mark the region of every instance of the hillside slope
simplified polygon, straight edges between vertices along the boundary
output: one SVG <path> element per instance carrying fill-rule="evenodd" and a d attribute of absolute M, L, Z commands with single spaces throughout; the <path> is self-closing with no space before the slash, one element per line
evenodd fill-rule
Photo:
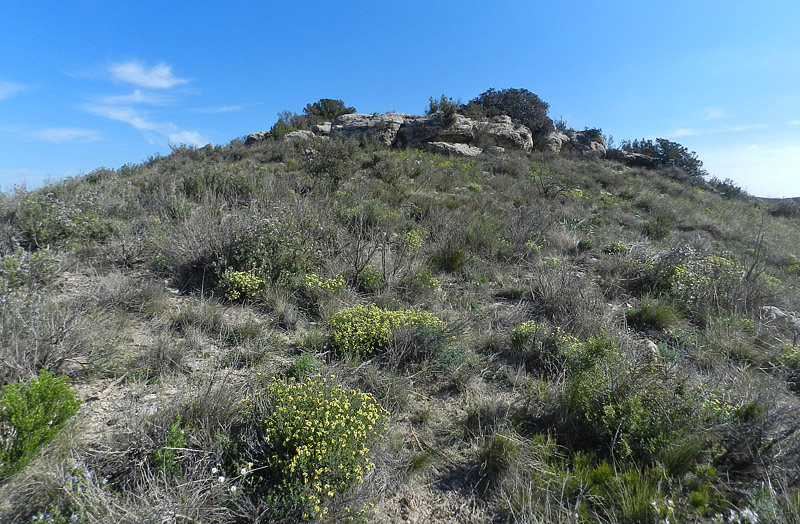
<path fill-rule="evenodd" d="M 674 170 L 635 169 L 616 162 L 537 153 L 485 154 L 469 160 L 346 140 L 309 140 L 176 149 L 170 155 L 116 170 L 103 169 L 34 191 L 2 196 L 2 346 L 0 384 L 26 386 L 41 369 L 68 378 L 81 406 L 53 441 L 5 472 L 0 489 L 0 522 L 292 522 L 305 519 L 383 522 L 757 522 L 800 522 L 799 350 L 800 216 L 793 207 L 774 206 Z M 6 451 L 26 438 L 13 420 L 0 419 Z"/>

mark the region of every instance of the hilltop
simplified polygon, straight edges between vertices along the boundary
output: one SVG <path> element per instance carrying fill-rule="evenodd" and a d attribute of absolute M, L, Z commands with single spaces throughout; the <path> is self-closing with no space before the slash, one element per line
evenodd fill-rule
<path fill-rule="evenodd" d="M 790 200 L 772 202 L 749 196 L 729 180 L 709 179 L 695 153 L 665 139 L 625 141 L 617 148 L 597 129 L 576 130 L 548 118 L 547 105 L 527 90 L 490 90 L 466 104 L 433 98 L 427 115 L 362 114 L 334 99 L 307 105 L 302 115 L 285 112 L 272 127 L 226 145 L 174 148 L 171 154 L 115 169 L 104 168 L 33 191 L 17 190 L 0 198 L 0 269 L 2 340 L 0 359 L 0 520 L 4 522 L 292 522 L 304 520 L 382 522 L 800 522 L 800 435 L 798 429 L 800 378 L 800 207 Z"/>

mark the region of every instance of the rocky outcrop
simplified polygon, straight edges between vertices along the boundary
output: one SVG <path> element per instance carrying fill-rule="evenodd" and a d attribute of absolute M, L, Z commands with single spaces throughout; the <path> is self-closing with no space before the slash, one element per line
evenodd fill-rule
<path fill-rule="evenodd" d="M 435 142 L 426 142 L 424 148 L 429 151 L 438 154 L 455 156 L 476 157 L 483 153 L 483 149 L 463 143 Z"/>
<path fill-rule="evenodd" d="M 410 115 L 399 113 L 371 114 L 342 114 L 334 120 L 331 126 L 330 133 L 331 138 L 354 138 L 358 140 L 375 140 L 387 146 L 391 146 L 394 142 L 401 127 Z"/>
<path fill-rule="evenodd" d="M 457 114 L 448 119 L 441 113 L 422 116 L 391 112 L 383 114 L 346 114 L 338 116 L 332 123 L 326 122 L 314 125 L 310 131 L 296 131 L 283 136 L 282 140 L 304 140 L 316 137 L 329 137 L 335 139 L 355 139 L 361 141 L 376 141 L 386 146 L 401 148 L 422 148 L 444 154 L 475 156 L 481 152 L 494 154 L 506 150 L 532 151 L 533 139 L 531 131 L 525 126 L 515 123 L 510 117 L 503 115 L 481 120 L 474 120 Z M 565 132 L 555 131 L 543 137 L 540 148 L 555 154 L 567 153 L 596 159 L 609 158 L 631 165 L 654 167 L 654 160 L 647 156 L 615 150 L 607 153 L 604 139 L 598 130 L 573 131 Z M 245 145 L 253 145 L 270 137 L 268 131 L 248 135 Z"/>
<path fill-rule="evenodd" d="M 652 168 L 656 166 L 657 159 L 647 155 L 616 149 L 611 149 L 606 151 L 606 159 L 618 161 L 632 167 L 639 167 Z"/>

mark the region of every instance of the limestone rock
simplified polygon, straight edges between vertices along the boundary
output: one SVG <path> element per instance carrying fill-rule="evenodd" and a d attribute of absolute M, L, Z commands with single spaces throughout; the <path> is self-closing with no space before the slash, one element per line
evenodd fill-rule
<path fill-rule="evenodd" d="M 476 157 L 482 153 L 482 149 L 462 143 L 436 142 L 426 142 L 424 148 L 429 151 L 438 154 L 457 156 Z"/>
<path fill-rule="evenodd" d="M 246 137 L 245 146 L 251 146 L 264 141 L 268 139 L 270 135 L 270 133 L 266 131 L 261 131 L 263 132 L 258 132 L 250 134 Z"/>
<path fill-rule="evenodd" d="M 320 136 L 329 136 L 331 131 L 331 122 L 323 122 L 323 123 L 312 125 L 311 130 L 315 135 Z"/>
<path fill-rule="evenodd" d="M 616 149 L 606 150 L 606 159 L 618 161 L 632 167 L 640 167 L 653 168 L 656 164 L 656 158 L 642 154 Z"/>
<path fill-rule="evenodd" d="M 561 152 L 563 146 L 569 142 L 569 137 L 565 134 L 559 131 L 554 131 L 544 137 L 544 147 L 545 151 L 549 151 L 556 154 Z"/>
<path fill-rule="evenodd" d="M 482 120 L 476 126 L 475 133 L 478 144 L 484 146 L 497 146 L 510 149 L 514 149 L 526 151 L 530 151 L 533 146 L 533 141 L 531 132 L 527 127 L 513 123 L 510 117 L 504 116 L 500 116 L 487 120 Z"/>
<path fill-rule="evenodd" d="M 471 143 L 474 137 L 473 130 L 475 125 L 474 121 L 461 115 L 455 115 L 455 121 L 447 126 L 439 113 L 426 116 L 407 118 L 398 133 L 395 145 L 398 147 L 419 148 L 430 142 Z"/>
<path fill-rule="evenodd" d="M 387 146 L 391 146 L 394 142 L 400 128 L 409 115 L 398 113 L 387 113 L 383 114 L 349 114 L 341 115 L 333 121 L 330 132 L 331 138 L 354 138 L 360 140 L 371 140 L 375 139 Z"/>
<path fill-rule="evenodd" d="M 307 130 L 300 130 L 287 133 L 280 138 L 280 142 L 289 141 L 304 140 L 308 140 L 313 139 L 316 135 L 312 132 Z"/>
<path fill-rule="evenodd" d="M 583 131 L 569 131 L 567 135 L 570 141 L 566 144 L 562 144 L 562 151 L 566 150 L 571 151 L 581 156 L 585 156 L 595 158 L 606 158 L 606 153 L 605 140 L 597 130 L 587 130 Z"/>

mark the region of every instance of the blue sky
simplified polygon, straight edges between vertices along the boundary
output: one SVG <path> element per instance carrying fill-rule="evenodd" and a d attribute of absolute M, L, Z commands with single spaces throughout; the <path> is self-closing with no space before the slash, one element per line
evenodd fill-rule
<path fill-rule="evenodd" d="M 732 179 L 755 196 L 800 196 L 800 1 L 788 1 L 554 2 L 516 1 L 351 1 L 103 2 L 93 0 L 46 2 L 0 1 L 0 186 L 6 189 L 22 182 L 33 188 L 44 181 L 142 161 L 155 154 L 169 154 L 169 144 L 225 144 L 248 133 L 268 129 L 282 110 L 301 112 L 306 103 L 337 97 L 361 112 L 423 112 L 430 97 L 443 94 L 466 102 L 489 88 L 527 88 L 550 104 L 550 117 L 563 117 L 573 128 L 598 127 L 617 140 L 662 137 L 680 142 L 698 155 L 713 176 Z"/>

